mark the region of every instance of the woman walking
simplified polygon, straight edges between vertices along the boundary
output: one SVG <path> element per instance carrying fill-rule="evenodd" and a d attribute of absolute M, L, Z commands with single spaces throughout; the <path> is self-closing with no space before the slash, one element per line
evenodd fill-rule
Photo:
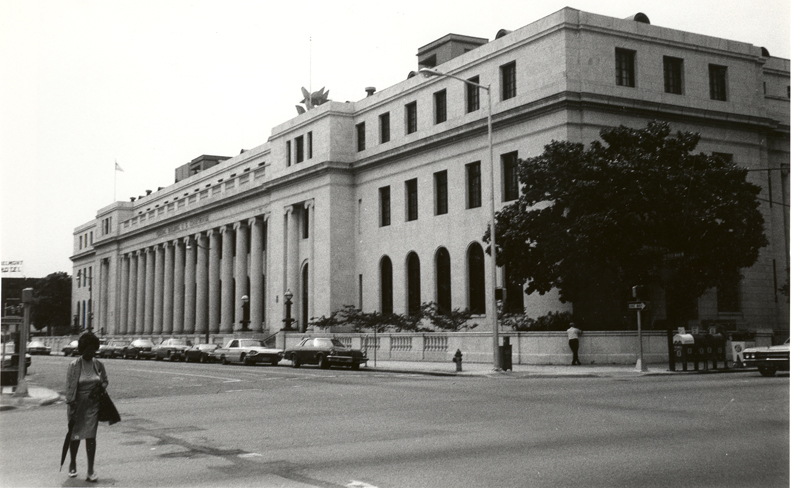
<path fill-rule="evenodd" d="M 108 378 L 103 364 L 94 357 L 100 345 L 100 340 L 90 331 L 82 334 L 78 341 L 78 351 L 81 357 L 73 361 L 69 366 L 67 372 L 67 389 L 66 398 L 68 417 L 71 428 L 69 477 L 77 477 L 76 459 L 81 439 L 85 439 L 88 467 L 86 481 L 97 482 L 98 478 L 94 469 L 94 462 L 96 451 L 96 435 L 99 418 L 99 394 L 108 384 Z"/>

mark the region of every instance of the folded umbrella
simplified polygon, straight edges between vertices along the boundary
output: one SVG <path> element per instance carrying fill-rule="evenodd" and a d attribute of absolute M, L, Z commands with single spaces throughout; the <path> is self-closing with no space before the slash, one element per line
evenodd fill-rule
<path fill-rule="evenodd" d="M 68 431 L 64 440 L 61 458 L 59 471 L 62 470 L 62 466 L 64 462 L 70 447 L 71 438 L 74 425 L 74 421 L 70 420 L 68 424 Z"/>

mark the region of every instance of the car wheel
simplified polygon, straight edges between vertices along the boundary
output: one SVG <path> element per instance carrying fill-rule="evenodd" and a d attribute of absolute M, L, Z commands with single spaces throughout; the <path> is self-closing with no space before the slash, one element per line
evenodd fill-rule
<path fill-rule="evenodd" d="M 771 377 L 775 376 L 777 369 L 776 367 L 772 366 L 762 366 L 764 367 L 759 367 L 759 371 L 761 375 L 767 377 Z"/>
<path fill-rule="evenodd" d="M 360 363 L 354 363 L 351 365 L 351 369 L 354 370 L 359 370 L 360 368 Z"/>
<path fill-rule="evenodd" d="M 328 369 L 330 368 L 330 364 L 326 356 L 322 355 L 319 355 L 318 360 L 318 364 L 321 369 Z"/>
<path fill-rule="evenodd" d="M 250 364 L 247 359 L 244 353 L 243 352 L 240 356 L 240 362 L 245 366 L 249 366 Z"/>
<path fill-rule="evenodd" d="M 299 368 L 301 364 L 296 354 L 294 354 L 291 356 L 292 366 L 294 368 Z"/>

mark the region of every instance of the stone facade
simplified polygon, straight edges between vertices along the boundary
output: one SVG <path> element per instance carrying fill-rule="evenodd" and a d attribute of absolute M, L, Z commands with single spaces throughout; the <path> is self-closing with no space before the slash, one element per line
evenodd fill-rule
<path fill-rule="evenodd" d="M 487 138 L 487 93 L 455 79 L 417 75 L 353 103 L 326 102 L 274 128 L 267 142 L 132 202 L 117 202 L 99 210 L 95 219 L 75 229 L 74 271 L 81 284 L 74 287 L 74 314 L 80 324 L 86 324 L 86 310 L 94 312 L 94 328 L 121 335 L 228 334 L 248 326 L 254 333 L 269 334 L 284 327 L 286 291 L 293 293 L 292 315 L 303 329 L 308 320 L 350 304 L 367 311 L 407 312 L 413 303 L 446 301 L 451 307 L 478 309 L 480 290 L 491 289 L 490 278 L 483 270 L 482 236 L 487 226 L 490 171 Z M 598 138 L 600 129 L 621 124 L 638 128 L 655 119 L 668 121 L 674 129 L 701 133 L 700 152 L 730 154 L 736 163 L 749 168 L 751 181 L 762 187 L 762 209 L 768 241 L 756 265 L 743 271 L 738 302 L 725 309 L 715 289 L 699 299 L 699 320 L 728 320 L 742 328 L 788 330 L 788 298 L 777 290 L 787 282 L 789 266 L 789 60 L 770 57 L 761 47 L 566 8 L 437 65 L 437 71 L 492 87 L 495 207 L 508 204 L 509 161 L 538 155 L 552 139 L 588 143 Z M 573 308 L 551 294 L 521 297 L 529 316 Z M 249 325 L 242 304 L 242 296 L 249 296 Z M 489 323 L 482 310 L 473 320 L 482 325 Z M 662 317 L 663 296 L 652 299 Z"/>

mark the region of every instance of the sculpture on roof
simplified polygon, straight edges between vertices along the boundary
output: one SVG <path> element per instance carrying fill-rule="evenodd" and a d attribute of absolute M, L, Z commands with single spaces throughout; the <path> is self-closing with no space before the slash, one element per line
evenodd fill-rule
<path fill-rule="evenodd" d="M 304 107 L 296 104 L 297 113 L 301 114 L 306 112 L 306 110 L 310 110 L 317 106 L 328 102 L 329 90 L 326 92 L 324 87 L 317 91 L 311 93 L 302 86 L 302 92 L 304 97 L 301 102 L 306 106 Z"/>

